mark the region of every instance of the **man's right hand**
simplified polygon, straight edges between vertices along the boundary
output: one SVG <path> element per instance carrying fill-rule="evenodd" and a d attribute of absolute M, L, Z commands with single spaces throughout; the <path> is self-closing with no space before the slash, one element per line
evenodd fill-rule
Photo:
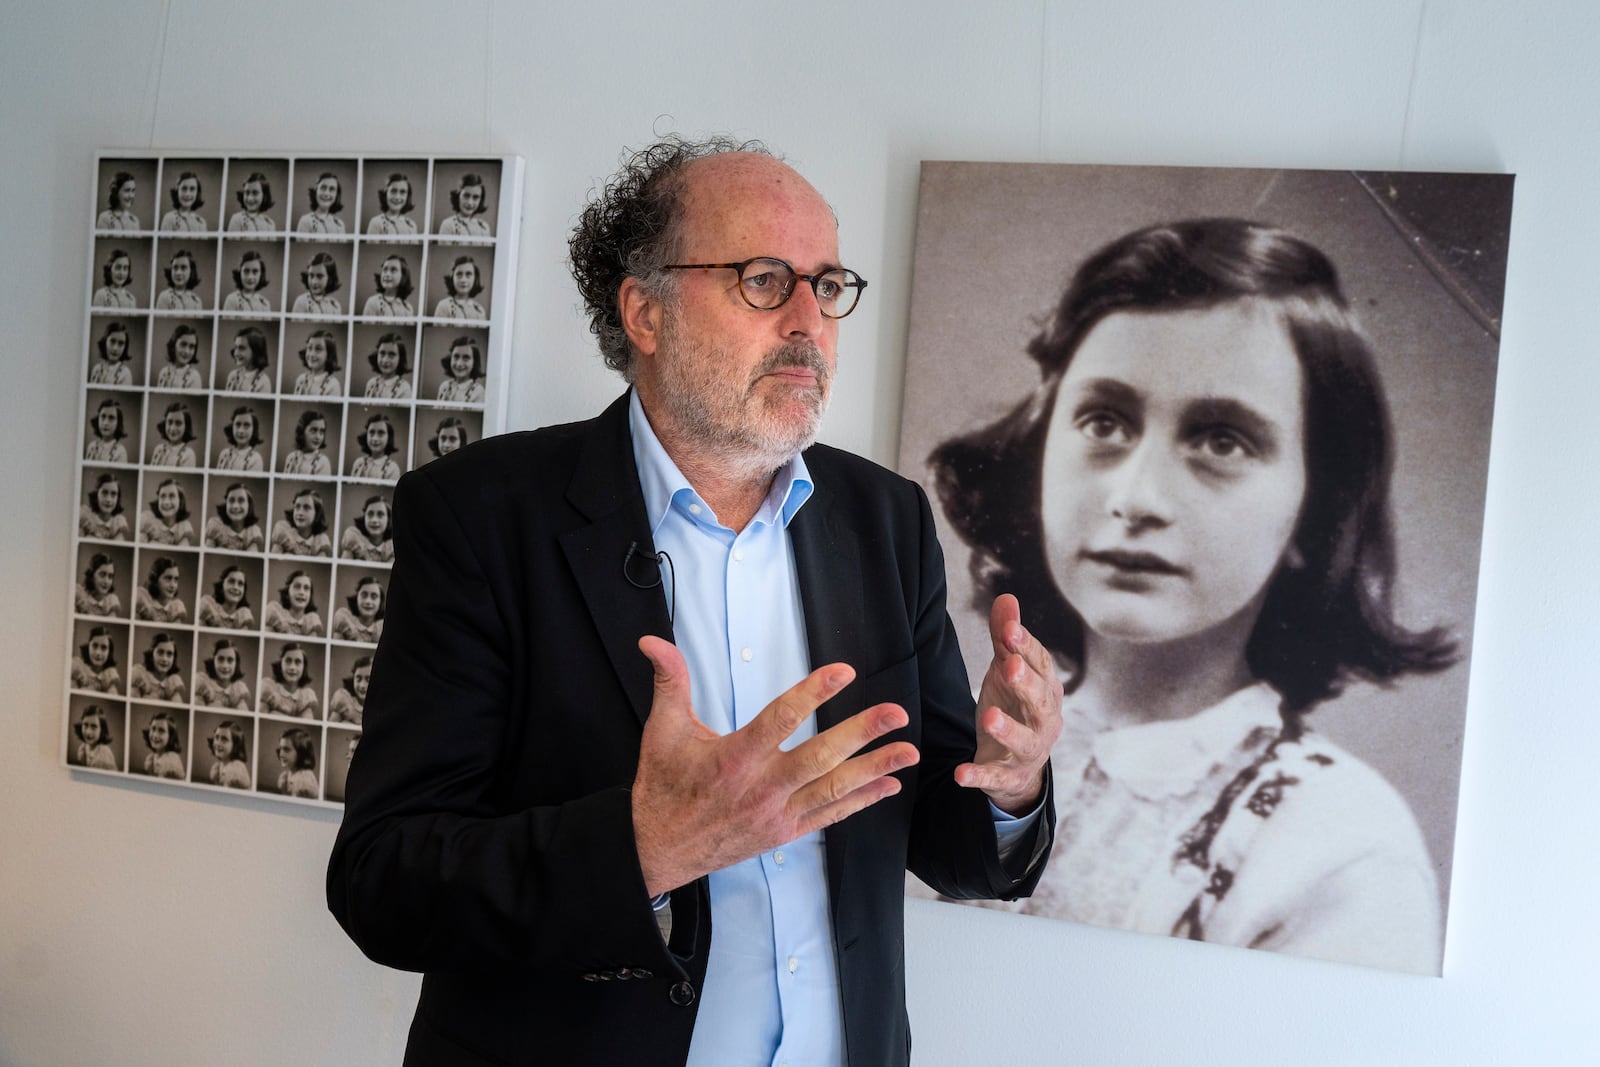
<path fill-rule="evenodd" d="M 689 674 L 683 657 L 669 641 L 647 635 L 638 644 L 654 668 L 654 698 L 644 730 L 631 803 L 637 853 L 649 895 L 656 896 L 839 821 L 900 791 L 894 772 L 917 763 L 919 752 L 908 742 L 894 742 L 857 756 L 862 746 L 908 724 L 907 713 L 890 702 L 870 707 L 787 751 L 778 747 L 807 717 L 854 678 L 854 670 L 844 663 L 823 666 L 771 702 L 747 725 L 727 735 L 716 734 L 697 717 L 691 705 Z"/>

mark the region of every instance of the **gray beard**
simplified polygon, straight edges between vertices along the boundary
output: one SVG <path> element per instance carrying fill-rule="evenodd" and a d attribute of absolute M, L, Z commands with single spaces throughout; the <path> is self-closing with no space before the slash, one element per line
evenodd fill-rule
<path fill-rule="evenodd" d="M 831 393 L 831 371 L 817 346 L 812 342 L 789 342 L 771 349 L 751 375 L 736 411 L 731 404 L 719 410 L 720 393 L 713 384 L 675 376 L 663 382 L 662 395 L 676 425 L 697 447 L 716 457 L 730 472 L 751 477 L 767 475 L 814 442 Z M 759 415 L 747 418 L 745 405 L 760 378 L 786 368 L 807 368 L 816 375 L 817 389 L 806 396 L 811 416 L 802 424 L 776 427 Z M 714 366 L 720 362 L 697 358 L 692 362 L 699 367 Z"/>

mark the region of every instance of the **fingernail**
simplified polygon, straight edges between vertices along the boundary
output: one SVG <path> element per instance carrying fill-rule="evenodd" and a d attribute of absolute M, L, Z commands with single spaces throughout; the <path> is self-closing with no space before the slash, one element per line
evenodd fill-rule
<path fill-rule="evenodd" d="M 847 684 L 850 678 L 850 672 L 842 669 L 837 669 L 827 673 L 824 678 L 824 682 L 829 689 L 834 690 L 841 689 Z"/>

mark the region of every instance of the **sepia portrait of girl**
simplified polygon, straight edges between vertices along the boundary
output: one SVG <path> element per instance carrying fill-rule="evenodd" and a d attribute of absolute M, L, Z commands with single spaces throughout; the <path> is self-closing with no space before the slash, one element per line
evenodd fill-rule
<path fill-rule="evenodd" d="M 230 217 L 227 226 L 228 233 L 251 233 L 276 231 L 278 227 L 271 211 L 276 206 L 270 178 L 262 171 L 250 171 L 235 191 L 235 198 L 238 208 Z"/>
<path fill-rule="evenodd" d="M 123 320 L 110 320 L 100 327 L 101 334 L 95 343 L 95 357 L 91 361 L 87 383 L 95 385 L 130 386 L 134 383 L 130 366 L 132 353 L 128 326 Z"/>
<path fill-rule="evenodd" d="M 123 682 L 116 653 L 116 642 L 119 635 L 126 641 L 126 628 L 97 624 L 89 626 L 77 648 L 77 654 L 69 666 L 70 686 L 75 689 L 99 693 L 121 694 Z"/>
<path fill-rule="evenodd" d="M 246 247 L 240 253 L 237 264 L 231 271 L 233 288 L 223 300 L 222 310 L 226 312 L 260 314 L 275 310 L 266 291 L 271 285 L 271 276 L 276 273 L 260 248 Z"/>
<path fill-rule="evenodd" d="M 86 491 L 85 504 L 80 507 L 78 529 L 80 537 L 124 542 L 130 538 L 130 527 L 122 502 L 124 476 L 115 471 L 103 470 L 85 470 L 85 483 L 94 478 Z"/>
<path fill-rule="evenodd" d="M 415 208 L 412 180 L 405 172 L 391 171 L 382 181 L 372 183 L 375 188 L 374 196 L 377 210 L 371 217 L 366 228 L 368 236 L 414 236 L 419 232 L 412 214 Z M 369 181 L 373 176 L 369 171 Z"/>
<path fill-rule="evenodd" d="M 201 706 L 240 711 L 253 711 L 254 698 L 250 681 L 254 676 L 253 665 L 246 660 L 246 649 L 255 647 L 253 642 L 247 644 L 225 636 L 212 642 L 210 652 L 197 673 L 194 687 L 195 703 Z"/>
<path fill-rule="evenodd" d="M 1372 742 L 1397 731 L 1432 733 L 1419 715 L 1463 661 L 1463 618 L 1417 580 L 1419 559 L 1402 553 L 1396 515 L 1415 504 L 1397 489 L 1416 430 L 1397 431 L 1391 374 L 1410 384 L 1418 374 L 1416 341 L 1390 351 L 1356 318 L 1354 293 L 1382 292 L 1382 271 L 1408 271 L 1414 247 L 1346 172 L 1216 172 L 1215 200 L 1273 204 L 1318 229 L 1319 242 L 1281 224 L 1233 215 L 1178 216 L 1108 232 L 1107 216 L 1137 211 L 1116 199 L 1099 168 L 993 167 L 979 185 L 1008 188 L 1009 201 L 945 219 L 949 234 L 997 247 L 1025 230 L 1056 229 L 1024 254 L 1012 243 L 1004 276 L 984 275 L 982 253 L 925 280 L 930 292 L 974 278 L 975 293 L 999 294 L 1062 256 L 1062 233 L 1100 235 L 1063 263 L 1064 284 L 1022 337 L 1017 373 L 976 368 L 908 381 L 908 436 L 901 462 L 921 456 L 950 538 L 953 613 L 974 615 L 1002 592 L 1018 596 L 1027 629 L 1052 652 L 1065 688 L 1062 733 L 1053 753 L 1058 835 L 1039 889 L 1009 910 L 1174 937 L 1423 973 L 1439 971 L 1444 904 L 1434 802 L 1389 770 L 1407 756 Z M 1049 213 L 1055 178 L 1100 209 Z M 922 334 L 923 351 L 956 354 L 973 339 Z M 1129 168 L 1130 189 L 1161 188 L 1156 168 Z M 1170 185 L 1195 201 L 1195 172 L 1172 172 Z M 1423 338 L 1445 360 L 1461 360 L 1462 345 Z M 1034 379 L 1001 405 L 998 382 Z M 1381 321 L 1390 343 L 1414 319 Z M 970 211 L 972 183 L 951 181 Z M 1348 217 L 1332 223 L 1327 204 L 1341 202 Z M 1447 291 L 1431 326 L 1444 331 Z M 1456 306 L 1466 332 L 1483 327 Z M 1361 714 L 1384 701 L 1393 715 Z M 1344 249 L 1338 265 L 1322 242 Z"/>
<path fill-rule="evenodd" d="M 131 171 L 119 170 L 112 175 L 108 186 L 104 209 L 97 217 L 95 225 L 96 230 L 127 232 L 139 231 L 144 228 L 136 210 L 138 194 L 138 180 Z"/>
<path fill-rule="evenodd" d="M 485 287 L 481 278 L 477 258 L 465 254 L 456 256 L 448 271 L 442 277 L 445 295 L 437 304 L 434 310 L 434 317 L 461 320 L 483 320 L 487 318 L 486 306 L 476 298 L 484 292 Z"/>
<path fill-rule="evenodd" d="M 163 270 L 166 285 L 158 294 L 154 306 L 156 310 L 183 311 L 192 312 L 202 310 L 205 306 L 202 274 L 195 253 L 190 249 L 182 248 L 172 254 Z"/>
<path fill-rule="evenodd" d="M 208 548 L 240 552 L 258 552 L 264 549 L 265 538 L 256 506 L 257 487 L 248 482 L 237 481 L 222 484 L 221 499 L 215 504 L 203 527 L 203 545 Z M 213 480 L 214 490 L 220 484 Z"/>
<path fill-rule="evenodd" d="M 220 432 L 223 442 L 212 463 L 214 469 L 222 471 L 257 472 L 263 471 L 265 466 L 261 450 L 263 439 L 261 414 L 252 405 L 241 405 L 233 408 L 225 419 L 220 419 Z"/>
<path fill-rule="evenodd" d="M 229 367 L 221 389 L 226 392 L 264 394 L 274 391 L 269 335 L 262 325 L 250 324 L 237 329 L 228 349 Z"/>
<path fill-rule="evenodd" d="M 256 622 L 250 598 L 251 574 L 260 575 L 260 565 L 208 554 L 206 561 L 207 572 L 215 574 L 208 592 L 202 593 L 198 600 L 197 621 L 203 627 L 236 630 L 254 630 Z"/>

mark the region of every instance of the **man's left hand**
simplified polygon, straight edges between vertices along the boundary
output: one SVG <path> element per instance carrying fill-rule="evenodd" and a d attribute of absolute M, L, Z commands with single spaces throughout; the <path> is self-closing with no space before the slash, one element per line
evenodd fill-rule
<path fill-rule="evenodd" d="M 1064 690 L 1049 653 L 1021 624 L 1019 603 L 1014 595 L 1004 594 L 996 598 L 988 621 L 995 655 L 984 678 L 977 702 L 977 747 L 974 761 L 957 766 L 954 773 L 957 784 L 983 790 L 997 807 L 1011 815 L 1025 815 L 1038 804 L 1044 787 L 1044 768 L 1062 728 L 1061 709 Z"/>

